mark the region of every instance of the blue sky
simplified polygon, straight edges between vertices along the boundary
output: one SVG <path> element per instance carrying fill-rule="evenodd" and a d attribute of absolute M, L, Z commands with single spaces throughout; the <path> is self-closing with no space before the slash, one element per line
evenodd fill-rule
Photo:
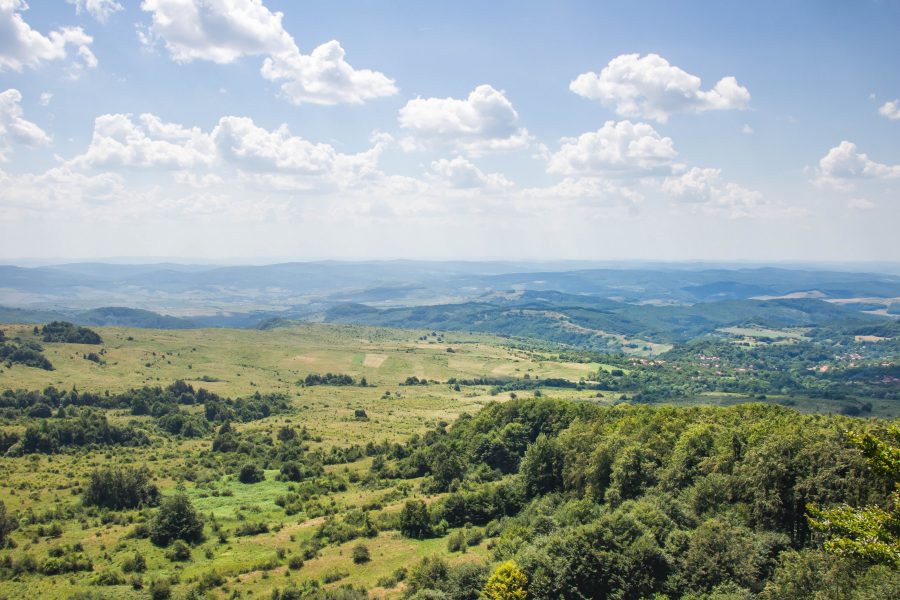
<path fill-rule="evenodd" d="M 273 259 L 336 258 L 519 258 L 900 261 L 900 206 L 900 2 L 280 2 L 272 0 L 0 0 L 0 260 L 28 257 L 96 258 L 122 256 Z"/>

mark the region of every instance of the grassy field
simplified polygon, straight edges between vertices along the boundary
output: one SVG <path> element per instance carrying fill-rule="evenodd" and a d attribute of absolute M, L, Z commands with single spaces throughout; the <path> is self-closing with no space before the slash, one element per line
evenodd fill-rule
<path fill-rule="evenodd" d="M 469 387 L 460 394 L 446 385 L 400 386 L 410 376 L 443 382 L 451 378 L 520 377 L 579 379 L 602 367 L 597 363 L 560 362 L 543 353 L 512 348 L 508 340 L 486 335 L 450 333 L 434 336 L 428 332 L 335 325 L 312 324 L 264 331 L 223 329 L 173 330 L 94 328 L 104 338 L 104 365 L 83 359 L 86 353 L 98 351 L 96 346 L 69 344 L 44 344 L 45 353 L 56 369 L 48 371 L 18 365 L 0 366 L 0 388 L 39 390 L 51 385 L 61 389 L 119 392 L 146 385 L 167 385 L 178 378 L 229 398 L 258 393 L 279 392 L 291 394 L 304 426 L 328 443 L 350 444 L 361 436 L 401 439 L 439 420 L 450 421 L 463 412 L 474 412 L 493 399 L 487 386 Z M 298 382 L 310 373 L 343 373 L 366 380 L 369 387 L 298 386 Z M 7 336 L 38 340 L 30 326 L 4 326 Z M 554 396 L 591 398 L 597 393 L 554 390 Z M 352 418 L 355 408 L 364 408 L 371 419 L 364 425 Z"/>
<path fill-rule="evenodd" d="M 343 575 L 333 584 L 365 584 L 376 597 L 397 597 L 403 584 L 384 589 L 375 583 L 429 553 L 447 554 L 446 537 L 411 541 L 395 531 L 382 531 L 376 538 L 363 540 L 372 552 L 372 561 L 358 566 L 350 560 L 350 550 L 359 540 L 326 547 L 299 570 L 290 570 L 285 562 L 322 522 L 322 517 L 287 516 L 274 500 L 290 491 L 290 483 L 275 480 L 276 471 L 268 471 L 265 482 L 244 486 L 231 474 L 197 477 L 204 469 L 196 463 L 211 444 L 208 439 L 179 440 L 160 436 L 149 447 L 0 459 L 0 498 L 11 513 L 43 515 L 12 535 L 18 547 L 14 555 L 29 554 L 39 561 L 54 548 L 79 544 L 94 562 L 93 572 L 50 576 L 26 574 L 0 583 L 0 597 L 66 598 L 82 589 L 111 598 L 146 598 L 148 593 L 128 585 L 98 586 L 91 583 L 99 572 L 119 569 L 124 559 L 138 550 L 147 560 L 149 577 L 175 580 L 174 590 L 188 590 L 201 577 L 214 571 L 226 581 L 210 593 L 225 598 L 238 589 L 245 598 L 268 597 L 272 589 L 306 579 L 322 580 L 329 573 Z M 403 440 L 442 421 L 450 422 L 464 412 L 474 413 L 490 401 L 509 398 L 510 394 L 491 395 L 489 386 L 465 386 L 460 392 L 445 383 L 401 387 L 408 376 L 443 382 L 450 378 L 524 377 L 579 379 L 609 365 L 555 361 L 547 353 L 516 349 L 506 340 L 490 336 L 313 324 L 266 331 L 214 329 L 185 331 L 114 328 L 95 328 L 103 338 L 102 365 L 85 359 L 84 354 L 100 351 L 96 345 L 42 343 L 53 372 L 19 365 L 0 366 L 0 389 L 59 389 L 115 393 L 147 385 L 167 385 L 178 378 L 227 397 L 241 397 L 256 393 L 281 392 L 291 396 L 293 410 L 287 414 L 235 426 L 238 430 L 272 436 L 283 425 L 307 428 L 313 448 L 344 447 L 369 441 Z M 63 516 L 69 508 L 79 508 L 81 488 L 91 471 L 100 465 L 148 465 L 165 495 L 183 487 L 201 513 L 229 532 L 248 521 L 268 523 L 271 532 L 243 537 L 230 536 L 224 544 L 208 533 L 206 541 L 192 549 L 192 559 L 185 563 L 172 562 L 146 539 L 130 539 L 128 532 L 147 515 L 132 510 L 126 523 L 108 522 L 101 513 L 69 520 Z M 376 502 L 384 514 L 397 513 L 407 497 L 417 497 L 415 479 L 396 489 L 368 489 L 350 482 L 345 489 L 320 500 L 337 512 Z M 368 386 L 303 386 L 298 383 L 309 373 L 343 373 L 366 379 Z M 611 403 L 617 395 L 575 390 L 553 390 L 556 396 Z M 366 472 L 372 459 L 365 458 L 351 464 L 329 466 L 326 470 L 346 480 L 351 472 Z M 29 326 L 3 325 L 7 338 L 40 341 Z M 488 555 L 483 544 L 450 557 L 451 563 Z M 111 424 L 147 420 L 116 409 L 107 412 Z M 24 424 L 8 421 L 3 429 L 20 431 Z M 62 533 L 48 534 L 48 523 L 59 523 Z M 369 420 L 354 419 L 355 409 L 365 409 Z"/>
<path fill-rule="evenodd" d="M 375 519 L 391 520 L 409 497 L 433 502 L 437 496 L 421 494 L 418 480 L 393 480 L 384 486 L 363 484 L 373 458 L 326 466 L 326 477 L 343 487 L 314 496 L 305 509 L 290 515 L 275 500 L 295 490 L 294 484 L 276 479 L 277 471 L 268 470 L 264 481 L 250 486 L 237 481 L 235 470 L 210 457 L 210 438 L 182 439 L 156 433 L 150 417 L 136 417 L 120 408 L 106 411 L 111 424 L 145 423 L 153 438 L 153 445 L 0 458 L 0 501 L 19 516 L 20 528 L 11 535 L 17 548 L 5 552 L 10 557 L 32 556 L 39 564 L 57 548 L 79 545 L 94 564 L 92 571 L 50 575 L 25 573 L 0 581 L 0 598 L 68 598 L 75 592 L 89 592 L 100 598 L 147 598 L 147 589 L 137 589 L 126 574 L 114 585 L 98 585 L 100 574 L 120 571 L 125 560 L 139 551 L 148 561 L 142 583 L 161 578 L 171 581 L 177 598 L 212 576 L 222 582 L 208 592 L 213 597 L 269 598 L 274 589 L 305 580 L 366 586 L 375 597 L 400 597 L 404 584 L 389 581 L 396 570 L 430 554 L 441 554 L 451 563 L 491 557 L 484 540 L 464 553 L 448 553 L 446 536 L 423 540 L 405 539 L 395 528 L 385 527 L 374 537 L 361 540 L 371 551 L 372 561 L 355 565 L 350 553 L 359 540 L 327 544 L 297 569 L 288 565 L 322 526 L 325 512 L 339 516 L 367 505 Z M 560 378 L 577 381 L 599 371 L 611 372 L 613 365 L 560 361 L 557 354 L 518 347 L 511 340 L 487 335 L 398 330 L 351 326 L 311 324 L 265 331 L 220 329 L 170 330 L 95 328 L 105 341 L 101 346 L 55 343 L 42 344 L 54 371 L 16 365 L 0 367 L 0 389 L 41 390 L 50 385 L 59 389 L 115 393 L 147 385 L 165 386 L 180 379 L 230 398 L 273 392 L 287 394 L 292 404 L 289 412 L 234 426 L 238 431 L 274 440 L 280 427 L 306 428 L 309 449 L 343 448 L 368 442 L 401 441 L 466 412 L 474 413 L 491 401 L 510 399 L 511 393 L 492 394 L 489 385 L 466 385 L 456 390 L 446 380 L 498 377 Z M 192 548 L 190 561 L 176 563 L 166 557 L 166 550 L 129 534 L 137 524 L 148 521 L 153 511 L 125 511 L 116 515 L 81 507 L 81 491 L 92 470 L 105 465 L 146 465 L 165 496 L 183 490 L 207 521 L 206 540 Z M 620 393 L 556 388 L 543 391 L 555 397 L 609 404 L 619 401 Z M 366 379 L 368 386 L 304 386 L 300 383 L 308 374 L 328 372 Z M 748 395 L 711 393 L 685 402 L 727 405 L 748 401 Z M 38 341 L 30 325 L 2 325 L 7 338 Z M 0 421 L 0 431 L 22 431 L 34 418 Z M 799 410 L 826 411 L 833 408 L 807 399 L 791 400 Z M 238 536 L 237 530 L 248 522 L 266 524 L 269 532 Z M 736 336 L 767 337 L 784 332 L 733 330 Z M 428 385 L 399 385 L 412 376 L 431 381 Z M 85 359 L 85 354 L 102 349 L 100 364 Z M 227 534 L 221 539 L 209 529 L 214 522 Z M 356 409 L 364 409 L 369 419 L 355 418 Z M 876 402 L 875 412 L 893 410 Z M 772 397 L 768 401 L 786 403 L 788 398 Z"/>

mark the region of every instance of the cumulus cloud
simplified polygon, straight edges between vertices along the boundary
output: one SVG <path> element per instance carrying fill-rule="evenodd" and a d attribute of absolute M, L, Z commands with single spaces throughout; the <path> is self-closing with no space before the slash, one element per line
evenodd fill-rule
<path fill-rule="evenodd" d="M 96 67 L 97 61 L 89 47 L 94 39 L 78 27 L 65 27 L 52 31 L 46 36 L 35 30 L 24 20 L 21 13 L 28 9 L 28 5 L 22 0 L 0 0 L 0 70 L 9 69 L 20 72 L 26 67 L 34 68 L 44 62 L 66 59 L 69 55 L 69 47 L 75 47 L 75 53 L 79 60 L 74 63 L 71 73 L 72 77 L 77 77 L 83 69 Z"/>
<path fill-rule="evenodd" d="M 214 147 L 209 137 L 198 128 L 185 128 L 178 124 L 165 123 L 152 114 L 142 114 L 136 122 L 128 114 L 105 114 L 96 118 L 91 142 L 86 152 L 69 161 L 72 166 L 100 169 L 122 167 L 137 168 L 186 169 L 210 165 L 214 158 Z"/>
<path fill-rule="evenodd" d="M 511 188 L 514 184 L 503 175 L 499 173 L 486 174 L 474 164 L 462 157 L 458 157 L 451 159 L 442 159 L 431 162 L 432 180 L 455 189 L 486 189 L 499 190 Z"/>
<path fill-rule="evenodd" d="M 889 165 L 876 162 L 869 158 L 867 154 L 858 151 L 856 144 L 848 141 L 842 141 L 838 146 L 834 147 L 820 160 L 814 182 L 821 185 L 827 185 L 840 189 L 851 189 L 853 180 L 866 179 L 890 179 L 900 177 L 900 165 Z"/>
<path fill-rule="evenodd" d="M 306 56 L 300 51 L 294 39 L 282 26 L 283 13 L 270 11 L 260 0 L 144 0 L 141 6 L 144 11 L 151 13 L 152 22 L 148 32 L 139 31 L 142 40 L 148 43 L 157 38 L 163 40 L 166 48 L 173 59 L 179 62 L 205 60 L 225 65 L 245 56 L 266 56 L 260 74 L 267 80 L 279 82 L 284 97 L 295 104 L 312 103 L 329 105 L 339 103 L 361 103 L 367 100 L 397 94 L 397 89 L 393 80 L 379 72 L 365 69 L 354 69 L 345 59 L 345 52 L 339 42 L 333 40 L 319 46 Z"/>
<path fill-rule="evenodd" d="M 345 52 L 338 40 L 332 40 L 317 47 L 308 56 L 298 52 L 283 52 L 265 59 L 261 73 L 267 79 L 281 83 L 281 89 L 285 97 L 295 105 L 306 102 L 327 105 L 341 103 L 361 104 L 367 100 L 395 95 L 398 91 L 393 80 L 381 73 L 366 69 L 354 69 L 345 59 Z"/>
<path fill-rule="evenodd" d="M 276 191 L 345 189 L 384 178 L 377 164 L 387 140 L 379 138 L 370 149 L 354 154 L 340 153 L 330 144 L 316 143 L 292 134 L 285 124 L 271 131 L 260 127 L 247 117 L 223 116 L 211 131 L 167 122 L 152 114 L 142 114 L 138 118 L 125 114 L 106 114 L 96 118 L 91 143 L 83 153 L 66 162 L 67 167 L 79 170 L 131 169 L 172 171 L 174 181 L 189 187 L 224 184 L 231 181 Z"/>
<path fill-rule="evenodd" d="M 662 191 L 680 203 L 686 203 L 706 213 L 722 215 L 731 218 L 764 216 L 776 212 L 784 211 L 784 207 L 777 207 L 765 201 L 759 192 L 745 188 L 735 183 L 723 181 L 720 169 L 694 167 L 680 175 L 666 178 L 661 187 Z"/>
<path fill-rule="evenodd" d="M 614 58 L 599 73 L 591 72 L 583 73 L 570 83 L 570 90 L 586 98 L 600 101 L 604 105 L 612 108 L 619 116 L 645 118 L 665 123 L 672 113 L 698 113 L 713 110 L 744 109 L 750 101 L 750 92 L 731 75 L 720 79 L 711 90 L 701 90 L 701 79 L 673 65 L 656 53 L 642 57 L 638 54 L 626 54 Z"/>
<path fill-rule="evenodd" d="M 887 102 L 879 108 L 879 114 L 891 120 L 900 120 L 900 100 L 896 100 Z"/>
<path fill-rule="evenodd" d="M 677 155 L 671 138 L 661 136 L 651 125 L 644 123 L 635 123 L 626 120 L 617 122 L 608 121 L 598 131 L 585 133 L 576 138 L 566 138 L 562 140 L 562 148 L 549 157 L 547 170 L 551 173 L 567 175 L 607 173 L 630 174 L 649 174 L 669 171 Z"/>
<path fill-rule="evenodd" d="M 23 111 L 21 105 L 22 95 L 17 89 L 8 89 L 0 94 L 0 161 L 5 161 L 12 145 L 38 146 L 50 143 L 50 136 L 34 123 L 27 120 L 23 117 Z"/>
<path fill-rule="evenodd" d="M 99 22 L 105 24 L 108 20 L 110 16 L 116 12 L 123 10 L 123 6 L 115 0 L 65 0 L 70 4 L 75 5 L 77 15 L 86 12 Z"/>
<path fill-rule="evenodd" d="M 354 182 L 378 174 L 378 160 L 382 151 L 382 142 L 377 142 L 369 150 L 355 154 L 342 154 L 329 144 L 314 143 L 301 137 L 292 135 L 284 124 L 273 132 L 257 126 L 250 118 L 228 116 L 221 118 L 211 135 L 218 154 L 222 159 L 247 171 L 277 172 L 267 180 L 276 184 L 280 181 L 284 184 L 293 175 L 317 176 L 335 185 L 350 185 Z"/>
<path fill-rule="evenodd" d="M 418 98 L 411 100 L 400 110 L 398 118 L 400 126 L 411 135 L 400 142 L 408 149 L 428 147 L 451 147 L 471 155 L 476 155 L 489 151 L 513 150 L 525 148 L 530 144 L 531 138 L 526 129 L 520 127 L 518 114 L 503 92 L 495 89 L 489 85 L 479 85 L 465 99 L 445 98 Z"/>

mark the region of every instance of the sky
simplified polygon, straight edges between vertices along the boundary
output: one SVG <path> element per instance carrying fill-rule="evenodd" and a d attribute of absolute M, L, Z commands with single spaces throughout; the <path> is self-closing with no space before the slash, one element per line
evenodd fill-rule
<path fill-rule="evenodd" d="M 29 258 L 187 257 L 210 260 L 407 259 L 520 259 L 900 262 L 900 1 L 493 2 L 204 0 L 0 0 L 0 263 Z"/>

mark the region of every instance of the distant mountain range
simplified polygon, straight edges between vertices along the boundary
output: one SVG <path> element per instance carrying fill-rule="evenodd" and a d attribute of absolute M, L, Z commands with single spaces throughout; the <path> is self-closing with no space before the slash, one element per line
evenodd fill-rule
<path fill-rule="evenodd" d="M 616 335 L 667 343 L 684 341 L 718 328 L 751 323 L 769 327 L 802 326 L 849 319 L 861 322 L 889 317 L 900 307 L 900 275 L 785 268 L 692 268 L 691 264 L 648 268 L 571 268 L 574 263 L 372 261 L 368 262 L 317 262 L 221 267 L 171 264 L 135 265 L 84 263 L 28 268 L 0 265 L 0 322 L 31 322 L 65 319 L 81 324 L 165 328 L 218 327 L 270 327 L 294 320 L 305 320 L 451 330 L 471 330 L 535 337 L 576 344 L 608 343 L 604 336 Z"/>

